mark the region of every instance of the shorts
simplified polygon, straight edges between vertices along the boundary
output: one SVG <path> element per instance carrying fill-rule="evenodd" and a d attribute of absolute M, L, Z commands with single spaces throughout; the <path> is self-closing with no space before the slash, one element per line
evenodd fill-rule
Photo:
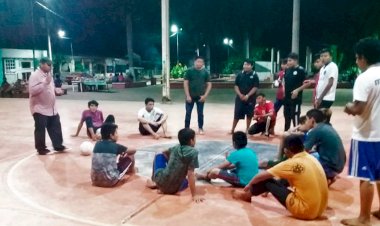
<path fill-rule="evenodd" d="M 139 124 L 139 131 L 141 135 L 151 135 L 143 126 L 141 122 Z M 161 124 L 157 126 L 156 126 L 149 124 L 149 125 L 153 131 L 153 132 L 157 132 L 160 129 L 161 125 Z M 160 116 L 156 121 L 156 122 L 160 121 L 162 116 Z"/>
<path fill-rule="evenodd" d="M 348 175 L 371 181 L 380 181 L 380 142 L 375 142 L 359 141 L 352 139 L 351 143 L 351 147 L 349 159 L 349 170 Z"/>
<path fill-rule="evenodd" d="M 234 186 L 239 187 L 243 187 L 245 186 L 240 183 L 240 180 L 236 173 L 237 172 L 233 170 L 229 170 L 221 169 L 218 175 L 218 178 L 223 180 L 233 185 Z"/>
<path fill-rule="evenodd" d="M 235 101 L 234 118 L 235 119 L 239 120 L 240 119 L 244 119 L 246 114 L 247 117 L 253 117 L 255 103 L 251 102 L 245 102 L 241 101 L 239 97 L 236 96 Z"/>

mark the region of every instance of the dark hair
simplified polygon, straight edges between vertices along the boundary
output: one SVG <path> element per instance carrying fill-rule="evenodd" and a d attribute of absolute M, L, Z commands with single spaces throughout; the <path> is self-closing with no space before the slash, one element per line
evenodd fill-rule
<path fill-rule="evenodd" d="M 236 131 L 238 132 L 234 132 L 232 136 L 232 140 L 235 148 L 237 149 L 241 149 L 245 147 L 246 147 L 247 143 L 247 137 L 246 133 L 245 133 L 241 131 Z"/>
<path fill-rule="evenodd" d="M 324 53 L 329 53 L 330 57 L 331 55 L 332 54 L 330 49 L 326 48 L 323 48 L 319 53 L 320 55 Z"/>
<path fill-rule="evenodd" d="M 110 114 L 111 115 L 108 115 L 104 122 L 105 123 L 113 123 L 114 124 L 115 123 L 115 119 L 114 115 Z"/>
<path fill-rule="evenodd" d="M 104 123 L 101 127 L 101 135 L 103 140 L 109 140 L 111 137 L 111 135 L 114 135 L 116 131 L 116 130 L 118 127 L 116 124 L 112 123 Z"/>
<path fill-rule="evenodd" d="M 258 93 L 256 97 L 257 97 L 261 96 L 265 98 L 267 96 L 263 93 Z"/>
<path fill-rule="evenodd" d="M 321 110 L 317 109 L 312 109 L 310 110 L 306 113 L 306 114 L 308 118 L 313 118 L 317 124 L 318 123 L 324 122 L 325 118 L 325 116 Z"/>
<path fill-rule="evenodd" d="M 52 63 L 53 62 L 49 59 L 51 58 L 46 57 L 42 57 L 39 62 L 41 64 L 46 64 L 51 65 Z"/>
<path fill-rule="evenodd" d="M 153 102 L 154 103 L 155 102 L 153 98 L 149 97 L 148 96 L 145 100 L 145 104 L 146 106 L 149 102 Z"/>
<path fill-rule="evenodd" d="M 370 38 L 364 38 L 366 39 L 362 39 L 358 42 L 356 44 L 354 48 L 354 52 L 360 57 L 364 57 L 368 65 L 371 65 L 380 62 L 380 41 L 376 39 Z"/>
<path fill-rule="evenodd" d="M 303 143 L 302 138 L 303 135 L 296 134 L 292 134 L 284 138 L 284 148 L 285 148 L 291 152 L 291 153 L 296 154 L 301 152 L 304 151 L 304 147 Z"/>
<path fill-rule="evenodd" d="M 253 60 L 249 59 L 245 59 L 244 62 L 245 63 L 247 63 L 251 65 L 253 70 L 255 70 L 255 62 Z"/>
<path fill-rule="evenodd" d="M 318 61 L 316 60 L 320 59 L 320 57 L 321 53 L 316 53 L 318 54 L 314 54 L 313 58 L 313 62 Z"/>
<path fill-rule="evenodd" d="M 194 130 L 193 130 L 189 128 L 183 128 L 185 129 L 181 129 L 178 133 L 178 138 L 180 145 L 190 145 L 190 141 L 195 138 L 195 134 Z"/>
<path fill-rule="evenodd" d="M 305 123 L 307 119 L 306 115 L 304 115 L 300 117 L 299 120 L 299 124 L 305 124 Z"/>
<path fill-rule="evenodd" d="M 288 56 L 288 58 L 295 60 L 297 60 L 298 62 L 299 57 L 297 53 L 292 52 L 292 54 L 291 52 Z"/>
<path fill-rule="evenodd" d="M 96 100 L 92 100 L 88 102 L 88 107 L 92 106 L 90 105 L 95 105 L 97 108 L 99 104 L 98 103 Z"/>
<path fill-rule="evenodd" d="M 282 64 L 287 64 L 287 60 L 288 59 L 285 58 L 281 59 L 281 64 L 284 65 Z"/>
<path fill-rule="evenodd" d="M 195 62 L 197 60 L 200 59 L 202 60 L 205 61 L 204 57 L 200 56 L 196 56 L 194 59 Z"/>

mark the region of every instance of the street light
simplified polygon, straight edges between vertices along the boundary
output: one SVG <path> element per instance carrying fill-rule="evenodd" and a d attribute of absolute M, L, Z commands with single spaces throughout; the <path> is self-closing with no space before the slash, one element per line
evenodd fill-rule
<path fill-rule="evenodd" d="M 176 35 L 177 53 L 177 65 L 179 62 L 179 40 L 178 36 L 180 31 L 182 31 L 182 28 L 177 28 L 179 27 L 175 24 L 174 23 L 171 27 L 171 29 L 170 29 L 173 34 L 169 37 L 174 37 L 172 36 Z"/>
<path fill-rule="evenodd" d="M 223 40 L 223 44 L 226 45 L 227 45 L 227 46 L 228 60 L 229 58 L 229 48 L 232 47 L 233 43 L 233 40 L 228 38 L 224 38 Z"/>
<path fill-rule="evenodd" d="M 72 38 L 71 38 L 64 36 L 66 35 L 65 31 L 61 30 L 57 30 L 59 31 L 57 33 L 59 38 L 64 39 L 70 39 L 71 41 L 70 40 L 71 54 L 71 62 L 72 68 L 69 70 L 72 72 L 76 71 L 75 70 L 75 63 L 73 53 L 73 51 Z"/>

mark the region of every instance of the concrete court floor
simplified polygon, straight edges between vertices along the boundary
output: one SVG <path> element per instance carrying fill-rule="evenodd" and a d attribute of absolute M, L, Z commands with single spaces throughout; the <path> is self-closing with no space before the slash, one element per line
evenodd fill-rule
<path fill-rule="evenodd" d="M 91 186 L 90 173 L 91 158 L 79 155 L 79 145 L 87 139 L 83 128 L 79 137 L 73 138 L 69 135 L 75 132 L 81 112 L 87 106 L 87 101 L 58 99 L 58 107 L 63 128 L 65 145 L 73 149 L 66 153 L 38 156 L 34 150 L 33 131 L 33 121 L 28 108 L 28 99 L 13 99 L 1 98 L 0 103 L 0 150 L 0 225 L 148 225 L 294 225 L 316 225 L 321 226 L 338 225 L 341 218 L 356 216 L 359 211 L 359 200 L 358 181 L 347 177 L 346 169 L 340 179 L 330 188 L 328 208 L 322 219 L 311 221 L 296 220 L 270 196 L 266 198 L 254 197 L 251 204 L 233 200 L 230 194 L 232 189 L 219 182 L 214 186 L 198 182 L 198 188 L 207 200 L 200 204 L 192 204 L 189 189 L 176 196 L 160 195 L 153 191 L 144 187 L 146 177 L 140 174 L 131 177 L 115 188 L 99 188 Z M 106 114 L 114 114 L 119 128 L 120 143 L 131 147 L 142 148 L 157 144 L 164 145 L 178 142 L 175 138 L 177 131 L 183 127 L 184 109 L 183 103 L 175 103 L 167 105 L 155 104 L 170 114 L 168 124 L 170 133 L 175 136 L 172 140 L 162 139 L 157 141 L 150 138 L 139 136 L 137 129 L 136 111 L 144 105 L 140 102 L 100 101 L 100 108 Z M 230 142 L 231 138 L 227 133 L 230 128 L 233 111 L 233 104 L 217 104 L 207 103 L 205 109 L 205 136 L 197 136 L 198 141 L 211 140 Z M 348 154 L 352 122 L 352 118 L 344 114 L 341 107 L 333 107 L 332 123 L 340 134 Z M 249 141 L 253 142 L 277 144 L 278 138 L 267 139 L 256 135 Z M 280 114 L 275 132 L 280 133 L 283 127 L 283 118 Z M 373 209 L 379 208 L 379 198 L 375 195 Z M 196 128 L 196 116 L 194 110 L 192 128 Z M 380 221 L 373 218 L 372 225 L 380 225 Z M 240 122 L 237 129 L 244 129 L 244 123 Z M 49 138 L 46 145 L 51 146 Z M 303 113 L 309 108 L 303 107 Z"/>

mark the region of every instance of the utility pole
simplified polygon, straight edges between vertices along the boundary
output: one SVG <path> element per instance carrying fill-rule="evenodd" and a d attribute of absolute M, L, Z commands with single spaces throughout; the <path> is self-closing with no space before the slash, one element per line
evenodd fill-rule
<path fill-rule="evenodd" d="M 163 87 L 162 88 L 162 100 L 164 103 L 169 102 L 171 101 L 170 96 L 170 59 L 169 38 L 169 0 L 161 0 L 161 12 L 162 34 L 162 83 Z"/>
<path fill-rule="evenodd" d="M 299 53 L 299 36 L 300 18 L 300 0 L 293 0 L 293 16 L 292 35 L 292 52 Z"/>

